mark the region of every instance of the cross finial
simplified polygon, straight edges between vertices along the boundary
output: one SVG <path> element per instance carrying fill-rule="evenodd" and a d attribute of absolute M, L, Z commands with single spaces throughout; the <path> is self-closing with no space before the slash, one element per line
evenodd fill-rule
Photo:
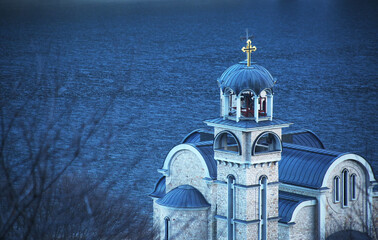
<path fill-rule="evenodd" d="M 248 39 L 247 42 L 247 46 L 242 48 L 241 51 L 242 49 L 242 51 L 247 53 L 247 66 L 249 67 L 251 64 L 251 53 L 257 50 L 258 49 L 254 46 L 252 46 L 252 43 L 250 39 Z"/>

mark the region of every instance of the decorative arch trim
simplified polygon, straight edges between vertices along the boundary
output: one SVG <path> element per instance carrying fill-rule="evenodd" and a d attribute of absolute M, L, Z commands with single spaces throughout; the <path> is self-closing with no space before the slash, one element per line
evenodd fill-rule
<path fill-rule="evenodd" d="M 332 171 L 334 170 L 336 166 L 342 162 L 347 160 L 351 160 L 356 162 L 360 164 L 366 174 L 366 180 L 370 181 L 371 182 L 375 182 L 374 174 L 370 165 L 365 159 L 358 155 L 354 154 L 344 154 L 339 157 L 335 160 L 333 162 L 328 168 L 322 182 L 322 188 L 327 186 L 326 185 L 328 180 L 331 175 Z"/>
<path fill-rule="evenodd" d="M 238 95 L 237 93 L 237 96 L 240 97 L 242 93 L 247 92 L 245 91 L 250 91 L 253 95 L 254 96 L 260 96 L 258 95 L 251 89 L 244 89 L 240 91 Z"/>
<path fill-rule="evenodd" d="M 256 155 L 255 152 L 255 148 L 257 143 L 263 135 L 271 133 L 272 134 L 275 136 L 276 140 L 278 140 L 280 145 L 280 150 L 272 151 L 275 152 L 282 152 L 283 146 L 281 138 L 275 133 L 271 131 L 265 131 L 267 132 L 263 132 L 259 135 L 258 136 L 255 140 L 252 146 L 252 155 Z"/>
<path fill-rule="evenodd" d="M 260 97 L 262 92 L 264 91 L 268 94 L 266 95 L 273 95 L 273 89 L 271 88 L 264 88 L 266 89 L 261 90 L 258 96 Z"/>
<path fill-rule="evenodd" d="M 211 178 L 209 169 L 204 158 L 197 148 L 189 144 L 180 144 L 171 149 L 164 161 L 163 168 L 162 167 L 163 172 L 165 169 L 165 174 L 166 176 L 170 176 L 170 169 L 172 160 L 176 154 L 182 151 L 186 150 L 190 151 L 196 155 L 196 156 L 200 161 L 204 169 L 206 169 L 206 178 Z"/>
<path fill-rule="evenodd" d="M 238 152 L 237 150 L 238 155 L 241 155 L 242 149 L 241 150 L 241 145 L 236 135 L 230 131 L 226 130 L 224 130 L 220 132 L 215 136 L 214 141 L 213 149 L 215 150 L 213 151 L 218 150 L 220 150 L 215 147 L 218 145 L 219 145 L 220 137 L 225 134 L 229 134 L 234 138 L 236 142 L 238 147 Z M 222 151 L 221 149 L 220 151 Z"/>
<path fill-rule="evenodd" d="M 259 181 L 260 183 L 262 179 L 265 178 L 266 178 L 267 182 L 268 181 L 268 177 L 266 175 L 262 175 L 259 177 Z"/>
<path fill-rule="evenodd" d="M 295 222 L 297 216 L 301 209 L 303 209 L 305 207 L 311 206 L 315 206 L 316 204 L 316 200 L 309 200 L 302 202 L 299 204 L 298 205 L 294 210 L 291 217 L 290 221 L 288 221 L 288 223 Z"/>

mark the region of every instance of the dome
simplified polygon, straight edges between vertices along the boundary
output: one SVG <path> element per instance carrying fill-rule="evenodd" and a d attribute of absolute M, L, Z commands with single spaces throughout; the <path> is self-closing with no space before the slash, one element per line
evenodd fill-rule
<path fill-rule="evenodd" d="M 179 208 L 200 208 L 209 207 L 210 205 L 206 200 L 199 190 L 189 185 L 182 185 L 172 190 L 163 197 L 156 201 L 159 205 L 168 207 Z"/>
<path fill-rule="evenodd" d="M 222 74 L 218 79 L 219 84 L 221 84 L 233 73 L 237 71 L 246 67 L 247 65 L 247 60 L 243 60 L 245 61 L 241 61 L 237 64 L 235 64 L 225 70 Z M 253 67 L 264 72 L 268 75 L 273 78 L 267 69 L 261 66 L 262 65 L 257 65 L 256 63 L 252 63 L 252 67 Z"/>
<path fill-rule="evenodd" d="M 218 83 L 222 85 L 226 78 L 227 79 L 229 75 L 245 67 L 246 67 L 247 63 L 246 61 L 242 61 L 237 64 L 233 65 L 227 69 L 222 73 L 221 77 L 218 78 Z"/>
<path fill-rule="evenodd" d="M 237 94 L 244 90 L 252 90 L 255 94 L 259 95 L 263 90 L 267 89 L 271 89 L 274 85 L 274 80 L 272 76 L 264 67 L 254 64 L 252 66 L 248 67 L 239 63 L 238 65 L 243 65 L 239 69 L 234 65 L 232 66 L 223 73 L 221 77 L 225 74 L 225 78 L 220 80 L 223 81 L 220 86 L 223 92 L 228 88 L 232 90 Z"/>

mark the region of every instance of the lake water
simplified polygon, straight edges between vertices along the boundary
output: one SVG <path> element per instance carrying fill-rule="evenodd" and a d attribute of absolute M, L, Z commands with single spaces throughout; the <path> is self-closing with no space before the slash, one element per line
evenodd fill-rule
<path fill-rule="evenodd" d="M 61 4 L 57 3 L 1 5 L 0 16 L 0 78 L 1 102 L 6 105 L 2 113 L 7 118 L 28 99 L 28 104 L 24 115 L 25 121 L 39 121 L 41 125 L 54 112 L 62 111 L 68 103 L 71 107 L 70 124 L 77 125 L 98 109 L 103 109 L 109 101 L 113 103 L 102 123 L 99 133 L 86 150 L 87 155 L 103 151 L 98 145 L 102 135 L 114 131 L 114 136 L 107 155 L 84 169 L 94 174 L 106 172 L 122 192 L 140 200 L 143 209 L 149 209 L 152 203 L 146 196 L 160 176 L 155 169 L 160 168 L 167 153 L 189 132 L 204 125 L 201 121 L 219 116 L 219 91 L 216 80 L 226 68 L 246 58 L 240 50 L 244 44 L 239 37 L 245 35 L 246 28 L 255 36 L 253 43 L 258 49 L 252 56 L 253 60 L 268 69 L 278 81 L 275 88 L 274 117 L 294 123 L 293 128 L 311 129 L 318 135 L 328 149 L 357 153 L 374 163 L 377 174 L 378 169 L 376 148 L 378 136 L 377 120 L 378 60 L 378 14 L 377 1 L 321 0 L 310 1 L 302 0 L 294 1 L 261 0 L 257 1 L 230 1 L 126 3 L 98 4 Z M 82 164 L 78 163 L 73 166 L 80 169 Z"/>

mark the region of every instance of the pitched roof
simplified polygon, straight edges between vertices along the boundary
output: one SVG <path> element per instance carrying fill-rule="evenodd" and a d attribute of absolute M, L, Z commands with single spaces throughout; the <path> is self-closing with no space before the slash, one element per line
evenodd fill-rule
<path fill-rule="evenodd" d="M 309 130 L 304 130 L 288 131 L 287 129 L 283 129 L 282 140 L 284 142 L 305 146 L 318 148 L 325 149 L 324 145 L 323 144 L 317 135 L 313 132 Z"/>
<path fill-rule="evenodd" d="M 281 159 L 279 163 L 279 181 L 284 183 L 317 189 L 321 187 L 323 179 L 330 165 L 339 157 L 344 154 L 337 152 L 316 148 L 307 147 L 293 144 L 283 143 L 283 150 L 281 155 Z"/>
<path fill-rule="evenodd" d="M 214 130 L 210 128 L 199 128 L 201 129 L 197 129 L 191 132 L 187 135 L 184 138 L 181 142 L 182 143 L 194 143 L 204 141 L 213 140 L 214 138 Z"/>
<path fill-rule="evenodd" d="M 282 191 L 279 191 L 279 215 L 280 219 L 279 222 L 286 223 L 288 223 L 292 218 L 294 212 L 297 207 L 303 202 L 307 201 L 316 200 L 315 198 L 301 195 Z"/>
<path fill-rule="evenodd" d="M 174 189 L 169 192 L 163 197 L 157 200 L 156 203 L 162 206 L 174 208 L 200 208 L 209 207 L 210 205 L 206 200 L 199 190 L 189 185 L 183 185 Z"/>

